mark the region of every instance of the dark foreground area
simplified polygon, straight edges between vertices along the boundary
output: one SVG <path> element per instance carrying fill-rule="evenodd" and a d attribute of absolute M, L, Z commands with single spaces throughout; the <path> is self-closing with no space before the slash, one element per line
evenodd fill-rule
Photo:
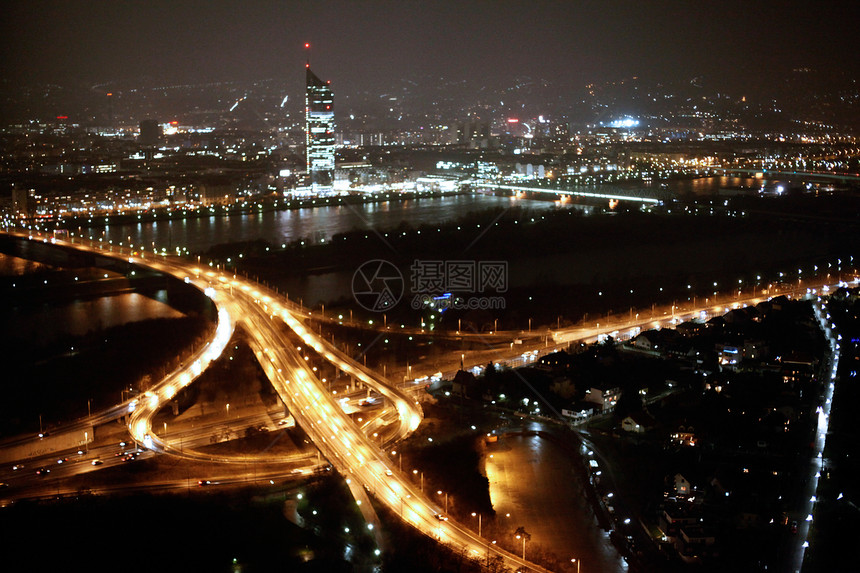
<path fill-rule="evenodd" d="M 62 571 L 66 570 L 125 571 L 306 571 L 334 569 L 315 569 L 309 565 L 308 556 L 318 555 L 324 558 L 327 550 L 323 541 L 289 522 L 283 515 L 283 498 L 247 498 L 225 494 L 203 496 L 199 495 L 155 495 L 143 494 L 114 498 L 89 496 L 48 503 L 19 503 L 0 512 L 0 536 L 3 548 L 3 569 L 7 571 Z"/>

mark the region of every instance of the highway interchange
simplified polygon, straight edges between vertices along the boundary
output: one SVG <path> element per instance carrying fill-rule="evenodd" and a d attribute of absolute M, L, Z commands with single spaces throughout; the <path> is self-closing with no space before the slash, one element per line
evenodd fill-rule
<path fill-rule="evenodd" d="M 384 449 L 411 434 L 422 422 L 422 410 L 414 392 L 392 383 L 339 350 L 308 326 L 309 312 L 262 285 L 220 269 L 158 253 L 148 253 L 92 241 L 62 240 L 36 233 L 18 236 L 111 256 L 173 276 L 202 290 L 213 302 L 217 310 L 217 324 L 211 339 L 182 365 L 140 395 L 92 416 L 66 431 L 79 431 L 125 417 L 131 438 L 146 449 L 145 455 L 157 452 L 205 461 L 248 464 L 249 456 L 214 455 L 198 451 L 191 436 L 160 436 L 152 421 L 157 413 L 181 390 L 196 380 L 223 352 L 238 325 L 243 325 L 250 338 L 250 347 L 284 405 L 323 456 L 345 479 L 371 531 L 381 544 L 379 521 L 370 502 L 369 494 L 419 531 L 477 560 L 498 556 L 511 569 L 537 568 L 533 564 L 498 547 L 469 528 L 449 519 L 445 512 L 393 464 Z M 588 341 L 607 334 L 628 338 L 640 329 L 659 327 L 706 311 L 718 312 L 724 307 L 711 305 L 708 309 L 675 309 L 656 317 L 621 317 L 612 324 L 595 324 L 594 328 L 560 329 L 547 335 L 541 352 L 546 353 L 577 340 Z M 333 396 L 310 364 L 321 359 L 385 398 L 385 407 L 359 424 L 345 410 L 346 405 Z M 298 453 L 275 460 L 286 468 L 270 473 L 305 472 L 321 463 L 313 454 Z M 761 296 L 737 297 L 731 305 L 756 304 Z M 508 345 L 502 345 L 492 351 L 498 362 Z M 512 344 L 506 358 L 520 359 L 522 348 L 514 352 Z M 475 356 L 475 364 L 487 363 L 483 356 Z M 802 290 L 816 288 L 821 285 L 806 285 Z"/>
<path fill-rule="evenodd" d="M 177 258 L 126 250 L 96 242 L 83 244 L 27 234 L 31 240 L 41 240 L 115 257 L 171 275 L 202 290 L 216 305 L 218 317 L 214 335 L 185 365 L 170 373 L 142 395 L 115 408 L 112 415 L 128 414 L 128 430 L 134 440 L 148 450 L 173 454 L 191 455 L 188 449 L 160 438 L 152 423 L 155 414 L 184 387 L 192 383 L 224 350 L 239 322 L 245 324 L 253 351 L 280 398 L 326 460 L 344 476 L 370 530 L 379 531 L 379 520 L 372 508 L 368 493 L 423 533 L 477 558 L 482 558 L 488 550 L 488 542 L 469 529 L 447 518 L 441 509 L 392 464 L 382 447 L 405 437 L 419 426 L 423 413 L 417 401 L 370 370 L 345 355 L 306 326 L 304 310 L 258 284 L 234 275 Z M 327 390 L 305 358 L 311 351 L 379 393 L 398 414 L 395 430 L 382 433 L 373 431 L 369 437 L 364 431 L 377 427 L 371 422 L 359 426 L 347 415 L 342 406 Z M 530 563 L 491 544 L 492 553 L 501 556 L 509 568 L 527 567 Z M 248 459 L 243 456 L 234 461 L 246 463 Z M 294 343 L 294 336 L 301 340 L 301 346 Z"/>

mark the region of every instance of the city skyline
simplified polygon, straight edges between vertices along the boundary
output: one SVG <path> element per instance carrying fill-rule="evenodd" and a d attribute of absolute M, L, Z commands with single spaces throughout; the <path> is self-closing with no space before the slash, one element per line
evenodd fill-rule
<path fill-rule="evenodd" d="M 852 570 L 858 499 L 855 410 L 860 349 L 860 44 L 848 2 L 489 0 L 481 1 L 205 0 L 95 3 L 11 0 L 0 28 L 0 348 L 5 400 L 0 401 L 0 522 L 9 570 L 115 567 L 118 562 L 140 570 L 257 571 L 655 573 Z M 152 534 L 186 551 L 133 550 Z M 48 553 L 32 553 L 32 536 L 51 523 Z"/>

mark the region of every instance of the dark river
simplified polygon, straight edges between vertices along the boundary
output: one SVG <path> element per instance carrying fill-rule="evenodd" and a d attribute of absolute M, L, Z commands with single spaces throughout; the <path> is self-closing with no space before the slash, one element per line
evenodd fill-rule
<path fill-rule="evenodd" d="M 304 239 L 316 242 L 329 239 L 336 234 L 357 229 L 390 229 L 405 221 L 414 226 L 450 221 L 473 211 L 516 206 L 536 210 L 590 208 L 556 202 L 473 193 L 453 196 L 363 204 L 274 211 L 227 216 L 216 216 L 107 226 L 102 230 L 91 230 L 94 237 L 101 235 L 118 243 L 163 247 L 173 250 L 179 247 L 193 251 L 204 251 L 214 245 L 232 242 L 263 240 L 276 245 Z M 23 331 L 48 327 L 52 317 L 62 316 L 60 322 L 77 332 L 85 332 L 93 327 L 113 325 L 127 315 L 132 320 L 169 315 L 169 307 L 142 297 L 122 296 L 98 301 L 76 302 L 59 309 L 41 311 L 16 321 L 14 327 Z M 710 177 L 691 180 L 675 180 L 662 183 L 645 184 L 639 183 L 587 188 L 586 191 L 643 192 L 655 191 L 664 194 L 693 193 L 697 195 L 715 194 L 721 189 L 762 186 L 762 180 L 736 177 Z M 305 304 L 314 305 L 341 297 L 350 297 L 353 270 L 291 278 L 278 286 L 296 300 L 302 299 Z M 19 274 L 22 269 L 6 270 L 6 274 Z M 777 181 L 765 181 L 768 186 L 779 185 Z"/>
<path fill-rule="evenodd" d="M 562 204 L 558 202 L 474 193 L 452 196 L 363 204 L 261 212 L 229 216 L 216 216 L 107 226 L 103 236 L 116 242 L 175 250 L 177 247 L 199 252 L 217 244 L 257 240 L 263 240 L 275 245 L 286 244 L 299 239 L 307 239 L 314 243 L 331 239 L 335 234 L 356 229 L 391 229 L 406 221 L 414 227 L 456 219 L 472 211 L 516 206 L 537 210 L 578 208 L 591 209 L 580 205 Z M 764 184 L 773 187 L 781 182 L 742 177 L 709 177 L 699 179 L 582 187 L 584 191 L 667 196 L 690 193 L 701 196 L 715 195 L 722 189 L 759 188 Z M 286 279 L 276 286 L 288 293 L 290 297 L 307 305 L 315 305 L 351 295 L 353 270 L 332 273 L 314 274 Z"/>
<path fill-rule="evenodd" d="M 172 318 L 184 315 L 163 302 L 135 293 L 128 293 L 112 296 L 35 306 L 13 307 L 0 316 L 0 325 L 4 330 L 5 336 L 35 342 L 41 344 L 47 344 L 65 335 L 81 336 L 90 331 L 96 331 L 127 323 L 156 318 Z"/>
<path fill-rule="evenodd" d="M 172 250 L 179 246 L 193 252 L 204 250 L 216 244 L 262 239 L 276 245 L 306 238 L 318 243 L 320 239 L 328 240 L 335 234 L 356 229 L 392 229 L 405 220 L 415 227 L 455 219 L 472 211 L 517 205 L 536 210 L 558 208 L 555 202 L 492 196 L 476 193 L 436 198 L 422 198 L 411 200 L 289 210 L 269 211 L 229 216 L 217 216 L 108 226 L 104 230 L 106 239 L 129 244 L 163 247 Z M 93 236 L 101 235 L 101 231 L 93 231 Z"/>
<path fill-rule="evenodd" d="M 309 237 L 314 242 L 354 229 L 382 229 L 395 227 L 405 220 L 415 226 L 451 220 L 470 212 L 496 207 L 520 206 L 536 210 L 560 208 L 557 202 L 468 194 L 436 198 L 424 198 L 402 202 L 388 202 L 265 212 L 232 216 L 217 216 L 125 225 L 111 225 L 104 229 L 105 237 L 117 242 L 152 245 L 174 249 L 178 246 L 191 250 L 205 250 L 216 244 L 260 239 L 276 244 Z M 57 304 L 13 308 L 0 318 L 0 326 L 22 339 L 45 343 L 64 334 L 78 335 L 123 323 L 153 318 L 180 316 L 178 312 L 161 302 L 136 294 L 127 294 L 90 300 L 78 300 Z M 351 294 L 352 272 L 311 275 L 294 280 L 282 286 L 296 299 L 302 298 L 306 304 Z M 42 265 L 10 257 L 0 257 L 0 275 L 12 276 L 38 270 Z M 102 233 L 93 229 L 93 237 Z"/>
<path fill-rule="evenodd" d="M 453 220 L 468 213 L 493 208 L 520 207 L 533 210 L 570 209 L 570 204 L 522 198 L 504 197 L 476 193 L 435 198 L 423 198 L 412 200 L 264 212 L 229 216 L 217 216 L 109 226 L 104 229 L 105 237 L 126 244 L 140 244 L 173 250 L 179 247 L 193 251 L 203 251 L 216 244 L 262 239 L 274 245 L 286 244 L 299 239 L 308 239 L 315 243 L 329 239 L 336 234 L 357 229 L 392 229 L 405 220 L 414 227 Z M 296 300 L 301 299 L 304 304 L 313 305 L 351 295 L 352 270 L 345 272 L 315 274 L 287 279 L 278 286 Z"/>
<path fill-rule="evenodd" d="M 106 226 L 104 230 L 92 231 L 93 235 L 129 244 L 164 247 L 170 250 L 180 247 L 193 251 L 203 251 L 216 244 L 262 239 L 274 245 L 289 243 L 301 239 L 309 239 L 313 242 L 328 240 L 335 234 L 358 229 L 392 229 L 404 221 L 415 227 L 456 219 L 472 211 L 517 206 L 537 210 L 572 207 L 556 202 L 473 193 L 439 198 L 421 198 L 409 200 L 288 210 L 267 211 L 228 216 L 215 216 Z M 788 189 L 788 182 L 739 177 L 707 177 L 696 179 L 670 180 L 665 182 L 639 183 L 582 187 L 584 191 L 670 196 L 676 194 L 692 193 L 698 196 L 716 194 L 723 189 L 774 187 L 781 185 Z"/>

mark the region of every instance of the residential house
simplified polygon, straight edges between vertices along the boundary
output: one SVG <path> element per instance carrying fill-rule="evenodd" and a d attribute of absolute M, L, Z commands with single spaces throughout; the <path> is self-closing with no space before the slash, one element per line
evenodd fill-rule
<path fill-rule="evenodd" d="M 677 473 L 673 478 L 674 482 L 674 491 L 677 497 L 687 497 L 692 493 L 692 489 L 689 481 L 681 474 Z"/>
<path fill-rule="evenodd" d="M 684 561 L 688 562 L 697 561 L 703 558 L 713 557 L 717 555 L 716 545 L 716 538 L 711 528 L 701 524 L 692 525 L 686 524 L 680 528 L 679 534 L 675 539 L 675 547 Z"/>
<path fill-rule="evenodd" d="M 621 395 L 621 389 L 618 387 L 593 387 L 585 391 L 584 401 L 595 403 L 600 411 L 607 411 L 613 409 L 617 403 Z"/>
<path fill-rule="evenodd" d="M 699 321 L 691 320 L 692 321 L 687 321 L 677 325 L 675 329 L 681 336 L 688 337 L 692 337 L 703 333 L 706 327 L 705 324 Z"/>
<path fill-rule="evenodd" d="M 684 502 L 676 502 L 670 501 L 665 504 L 659 517 L 658 522 L 660 528 L 666 537 L 675 537 L 679 535 L 681 529 L 685 526 L 693 526 L 702 522 L 702 515 L 701 506 L 691 504 Z"/>
<path fill-rule="evenodd" d="M 654 420 L 649 416 L 643 412 L 635 412 L 621 420 L 621 427 L 625 432 L 638 433 L 642 433 L 653 428 Z"/>

